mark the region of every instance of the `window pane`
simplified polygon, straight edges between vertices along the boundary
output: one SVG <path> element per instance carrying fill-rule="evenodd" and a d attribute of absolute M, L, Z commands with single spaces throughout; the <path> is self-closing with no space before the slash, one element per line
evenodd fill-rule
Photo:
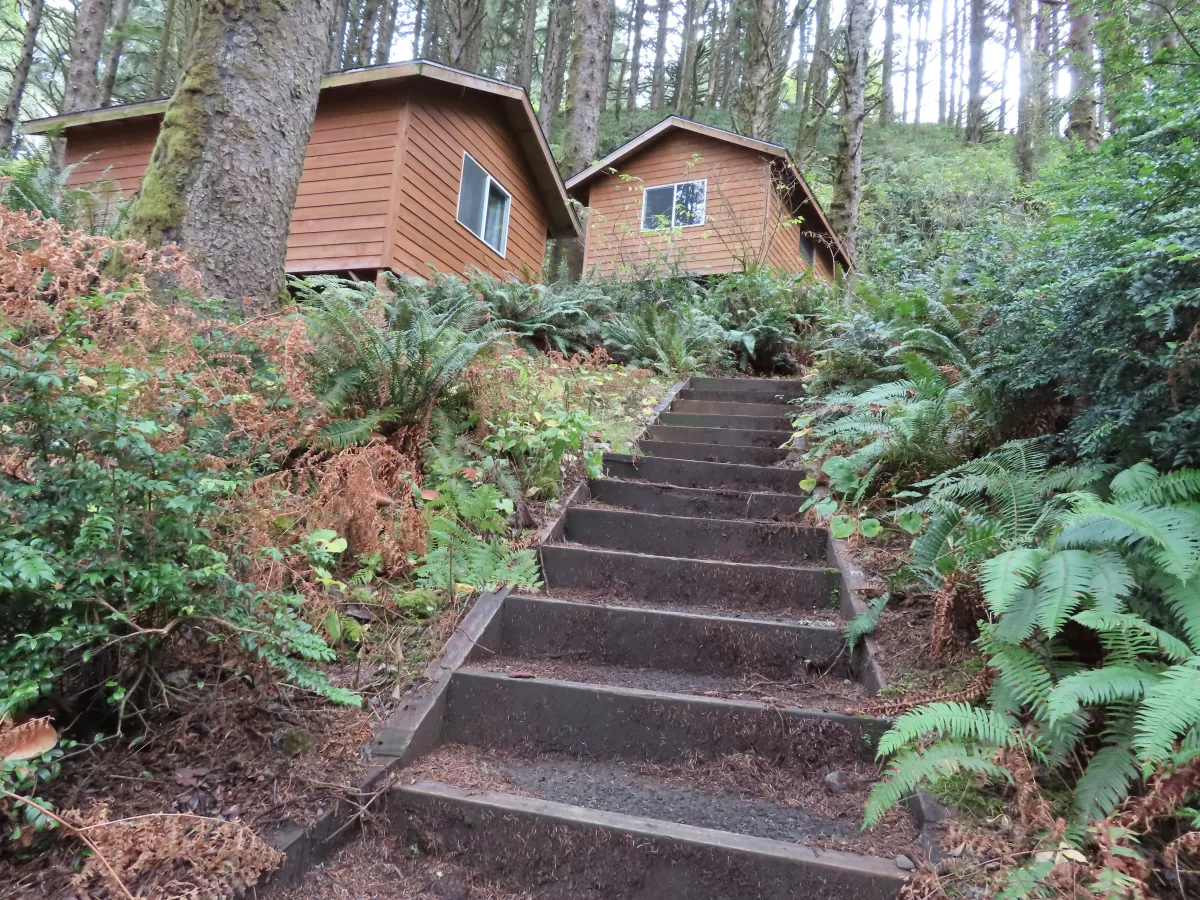
<path fill-rule="evenodd" d="M 643 228 L 647 230 L 670 227 L 673 201 L 675 190 L 674 184 L 660 187 L 648 188 L 644 190 Z"/>
<path fill-rule="evenodd" d="M 484 228 L 485 196 L 488 180 L 486 172 L 468 156 L 464 156 L 464 160 L 459 195 L 457 217 L 459 221 L 476 235 L 482 237 Z"/>
<path fill-rule="evenodd" d="M 805 233 L 801 233 L 800 238 L 800 250 L 801 254 L 807 263 L 811 266 L 814 261 L 814 243 L 811 235 Z"/>
<path fill-rule="evenodd" d="M 489 188 L 485 232 L 482 238 L 499 253 L 504 254 L 509 213 L 509 197 L 493 182 Z"/>
<path fill-rule="evenodd" d="M 694 181 L 677 184 L 675 199 L 675 225 L 679 227 L 702 224 L 705 216 L 706 181 Z"/>

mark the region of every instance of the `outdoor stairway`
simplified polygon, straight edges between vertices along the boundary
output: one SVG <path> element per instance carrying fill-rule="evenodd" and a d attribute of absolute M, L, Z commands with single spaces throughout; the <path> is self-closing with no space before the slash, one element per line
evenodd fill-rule
<path fill-rule="evenodd" d="M 866 696 L 850 680 L 838 614 L 841 573 L 829 563 L 827 532 L 794 524 L 802 500 L 797 469 L 785 466 L 791 434 L 787 402 L 803 393 L 797 382 L 694 378 L 643 436 L 637 456 L 606 455 L 603 477 L 588 484 L 587 500 L 569 506 L 557 532 L 542 547 L 544 595 L 508 596 L 447 689 L 438 746 L 411 765 L 389 799 L 392 821 L 408 841 L 447 854 L 513 893 L 559 900 L 773 900 L 892 897 L 904 879 L 894 860 L 817 847 L 817 843 L 854 838 L 857 823 L 829 805 L 862 803 L 828 790 L 830 777 L 844 775 L 864 791 L 872 776 L 873 749 L 887 722 L 838 712 Z"/>

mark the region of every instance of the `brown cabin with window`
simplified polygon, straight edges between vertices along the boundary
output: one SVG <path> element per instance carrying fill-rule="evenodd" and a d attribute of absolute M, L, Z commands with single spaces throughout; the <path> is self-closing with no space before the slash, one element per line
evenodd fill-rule
<path fill-rule="evenodd" d="M 432 270 L 460 275 L 473 267 L 495 275 L 540 281 L 547 238 L 575 238 L 579 231 L 551 153 L 523 89 L 422 60 L 337 73 L 324 78 L 289 232 L 286 265 L 291 274 L 351 272 L 365 278 L 384 268 L 425 277 Z M 36 120 L 25 125 L 29 133 L 63 132 L 71 186 L 92 186 L 104 198 L 126 197 L 138 190 L 152 152 L 166 104 L 165 100 Z"/>
<path fill-rule="evenodd" d="M 638 278 L 664 272 L 710 275 L 733 273 L 758 264 L 793 273 L 811 270 L 828 280 L 853 265 L 809 187 L 784 148 L 678 117 L 670 117 L 567 180 L 568 193 L 586 209 L 584 273 L 599 277 Z"/>

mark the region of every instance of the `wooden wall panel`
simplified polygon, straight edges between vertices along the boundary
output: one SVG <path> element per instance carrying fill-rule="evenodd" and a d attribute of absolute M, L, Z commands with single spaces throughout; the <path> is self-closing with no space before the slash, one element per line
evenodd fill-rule
<path fill-rule="evenodd" d="M 472 266 L 498 276 L 512 275 L 525 280 L 540 280 L 549 224 L 545 208 L 533 189 L 533 176 L 520 149 L 497 107 L 463 98 L 459 92 L 437 87 L 412 92 L 396 201 L 395 230 L 391 260 L 394 269 L 425 277 L 431 268 L 444 273 L 464 272 Z M 467 152 L 512 195 L 506 256 L 499 255 L 456 220 L 463 151 Z"/>

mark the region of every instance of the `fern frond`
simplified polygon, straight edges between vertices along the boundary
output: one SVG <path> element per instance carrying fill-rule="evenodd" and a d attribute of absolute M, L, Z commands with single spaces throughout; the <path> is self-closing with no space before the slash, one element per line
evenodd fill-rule
<path fill-rule="evenodd" d="M 1159 651 L 1171 661 L 1180 662 L 1193 655 L 1189 647 L 1182 641 L 1167 632 L 1152 625 L 1136 614 L 1106 612 L 1098 610 L 1087 610 L 1072 616 L 1073 620 L 1086 627 L 1101 633 L 1117 631 L 1138 633 L 1150 639 Z"/>
<path fill-rule="evenodd" d="M 885 779 L 875 784 L 868 798 L 864 813 L 864 828 L 869 828 L 878 822 L 889 809 L 912 794 L 921 783 L 935 783 L 939 780 L 965 771 L 978 773 L 991 779 L 1011 781 L 1011 775 L 992 761 L 991 754 L 950 742 L 942 742 L 923 750 L 904 752 L 891 762 L 884 774 Z"/>
<path fill-rule="evenodd" d="M 1052 722 L 1077 713 L 1081 707 L 1096 706 L 1107 706 L 1121 700 L 1140 700 L 1148 687 L 1158 679 L 1154 672 L 1129 666 L 1109 665 L 1101 668 L 1084 670 L 1063 678 L 1050 693 L 1047 706 L 1047 715 Z"/>
<path fill-rule="evenodd" d="M 845 627 L 843 634 L 849 652 L 853 653 L 858 643 L 861 639 L 874 633 L 880 618 L 889 600 L 889 595 L 886 591 L 879 597 L 871 601 L 865 610 L 855 615 Z"/>
<path fill-rule="evenodd" d="M 1139 771 L 1134 753 L 1128 740 L 1102 747 L 1089 761 L 1083 773 L 1075 784 L 1075 798 L 1077 810 L 1077 821 L 1082 824 L 1102 819 L 1112 813 L 1127 796 L 1130 782 L 1137 778 Z"/>
<path fill-rule="evenodd" d="M 1179 625 L 1193 652 L 1200 653 L 1200 579 L 1192 579 L 1185 583 L 1173 579 L 1163 591 L 1163 600 L 1171 615 Z"/>
<path fill-rule="evenodd" d="M 1096 569 L 1095 558 L 1089 551 L 1068 549 L 1057 552 L 1045 559 L 1038 571 L 1036 592 L 1038 607 L 1038 624 L 1047 640 L 1053 639 L 1090 590 Z"/>
<path fill-rule="evenodd" d="M 340 448 L 367 441 L 378 426 L 386 417 L 385 412 L 381 411 L 355 419 L 332 422 L 323 427 L 320 433 L 322 441 L 331 447 Z"/>
<path fill-rule="evenodd" d="M 1001 553 L 981 565 L 981 584 L 985 599 L 993 614 L 998 616 L 1003 614 L 1020 591 L 1027 587 L 1031 579 L 1050 555 L 1049 551 L 1041 548 L 1018 548 Z"/>
<path fill-rule="evenodd" d="M 1200 516 L 1191 510 L 1135 503 L 1111 504 L 1095 498 L 1079 504 L 1074 512 L 1068 516 L 1057 543 L 1063 547 L 1085 547 L 1097 544 L 1121 544 L 1131 546 L 1143 540 L 1152 546 L 1152 555 L 1163 569 L 1185 581 L 1200 568 Z"/>
<path fill-rule="evenodd" d="M 1177 739 L 1193 730 L 1200 721 L 1200 658 L 1194 657 L 1185 662 L 1172 667 L 1164 672 L 1156 684 L 1148 689 L 1136 716 L 1133 746 L 1141 760 L 1152 764 L 1159 763 L 1168 758 Z"/>
<path fill-rule="evenodd" d="M 1003 712 L 959 702 L 942 702 L 919 707 L 899 717 L 888 732 L 881 738 L 877 750 L 877 758 L 884 759 L 908 744 L 921 740 L 930 733 L 944 739 L 969 742 L 991 747 L 1009 747 L 1020 741 L 1016 720 Z"/>

